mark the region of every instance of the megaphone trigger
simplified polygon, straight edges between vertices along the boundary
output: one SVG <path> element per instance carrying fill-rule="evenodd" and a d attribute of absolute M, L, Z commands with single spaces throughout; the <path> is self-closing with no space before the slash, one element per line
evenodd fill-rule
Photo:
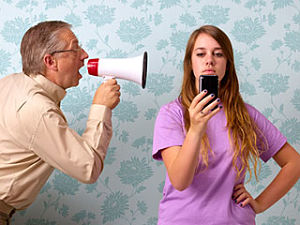
<path fill-rule="evenodd" d="M 115 78 L 115 76 L 104 76 L 104 82 L 105 82 L 111 79 Z"/>
<path fill-rule="evenodd" d="M 113 78 L 118 78 L 136 82 L 144 88 L 145 88 L 147 73 L 147 52 L 143 52 L 145 53 L 137 57 L 127 58 L 103 58 L 89 59 L 87 65 L 89 74 L 92 75 L 104 77 L 104 81 Z"/>

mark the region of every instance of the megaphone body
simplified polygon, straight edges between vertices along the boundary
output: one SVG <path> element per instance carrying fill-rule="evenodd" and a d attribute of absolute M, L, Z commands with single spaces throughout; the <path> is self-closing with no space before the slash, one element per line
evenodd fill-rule
<path fill-rule="evenodd" d="M 118 78 L 133 81 L 138 84 L 145 88 L 147 72 L 147 52 L 143 52 L 145 53 L 137 57 L 127 58 L 101 58 L 89 59 L 87 64 L 88 72 L 91 75 L 104 77 L 104 79 Z"/>

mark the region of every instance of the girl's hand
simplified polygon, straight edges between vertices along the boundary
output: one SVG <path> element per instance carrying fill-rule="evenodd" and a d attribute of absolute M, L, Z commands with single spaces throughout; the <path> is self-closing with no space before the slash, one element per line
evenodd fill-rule
<path fill-rule="evenodd" d="M 219 104 L 220 100 L 219 98 L 214 101 L 210 104 L 204 108 L 204 107 L 208 102 L 214 98 L 214 95 L 210 95 L 206 96 L 207 92 L 208 91 L 204 90 L 195 97 L 191 103 L 191 104 L 188 110 L 189 111 L 190 119 L 190 125 L 191 123 L 190 129 L 199 133 L 204 132 L 207 124 L 208 120 L 218 112 L 219 112 L 222 107 L 223 106 L 218 106 L 215 110 L 214 108 Z"/>
<path fill-rule="evenodd" d="M 246 189 L 244 185 L 245 184 L 239 184 L 235 186 L 234 189 L 232 197 L 236 204 L 238 204 L 242 207 L 243 207 L 249 204 L 252 208 L 256 214 L 260 213 L 263 211 L 262 207 L 250 194 Z"/>

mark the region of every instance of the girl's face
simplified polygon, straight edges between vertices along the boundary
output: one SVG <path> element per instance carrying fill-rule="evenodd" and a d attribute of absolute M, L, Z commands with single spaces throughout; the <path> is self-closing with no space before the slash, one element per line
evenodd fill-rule
<path fill-rule="evenodd" d="M 219 84 L 225 75 L 227 60 L 223 52 L 221 47 L 217 41 L 209 35 L 204 33 L 198 35 L 195 43 L 191 58 L 192 64 L 192 69 L 195 77 L 197 90 L 199 91 L 199 79 L 200 75 L 218 75 Z"/>

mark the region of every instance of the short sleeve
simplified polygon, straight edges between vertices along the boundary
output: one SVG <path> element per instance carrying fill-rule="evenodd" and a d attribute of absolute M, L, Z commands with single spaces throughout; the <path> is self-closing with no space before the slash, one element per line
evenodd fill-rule
<path fill-rule="evenodd" d="M 262 150 L 260 157 L 264 162 L 266 162 L 278 152 L 287 141 L 287 138 L 280 132 L 278 128 L 273 125 L 265 116 L 256 109 L 254 107 L 247 105 L 249 113 L 252 118 L 256 124 L 261 134 L 259 135 L 261 140 L 263 141 L 265 148 L 261 148 L 261 146 L 257 146 Z"/>
<path fill-rule="evenodd" d="M 178 100 L 163 106 L 160 110 L 156 119 L 154 130 L 153 143 L 153 150 L 152 155 L 154 159 L 158 160 L 162 160 L 161 154 L 161 150 L 173 146 L 181 146 L 183 143 L 185 137 L 183 117 L 183 111 Z"/>

